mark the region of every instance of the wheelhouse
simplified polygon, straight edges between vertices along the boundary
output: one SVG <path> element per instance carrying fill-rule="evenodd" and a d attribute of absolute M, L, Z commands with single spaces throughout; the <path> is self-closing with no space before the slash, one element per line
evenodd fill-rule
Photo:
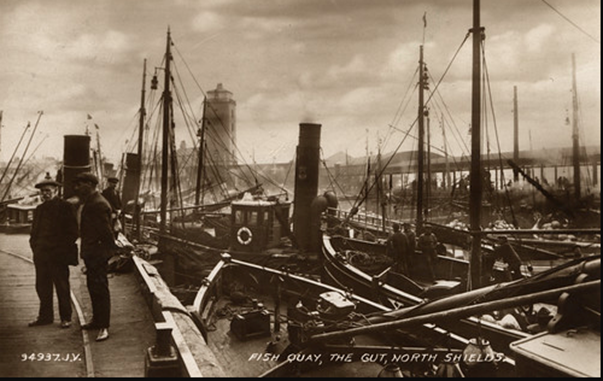
<path fill-rule="evenodd" d="M 256 200 L 240 200 L 232 203 L 231 226 L 231 241 L 230 248 L 235 251 L 254 252 L 259 252 L 279 245 L 282 237 L 285 236 L 289 226 L 289 220 L 290 202 L 284 203 L 276 201 Z"/>

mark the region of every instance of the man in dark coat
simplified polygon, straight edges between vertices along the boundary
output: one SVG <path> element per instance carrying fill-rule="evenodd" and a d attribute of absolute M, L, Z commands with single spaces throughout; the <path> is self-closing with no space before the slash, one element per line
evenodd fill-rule
<path fill-rule="evenodd" d="M 109 335 L 108 331 L 110 320 L 110 297 L 107 274 L 108 260 L 116 249 L 111 223 L 111 207 L 106 199 L 97 191 L 98 179 L 91 173 L 79 173 L 74 180 L 74 189 L 79 198 L 82 205 L 80 220 L 81 256 L 86 266 L 87 285 L 92 305 L 93 315 L 92 321 L 84 325 L 81 329 L 100 329 L 96 341 L 101 341 L 107 339 Z"/>
<path fill-rule="evenodd" d="M 436 279 L 436 273 L 435 269 L 438 261 L 436 247 L 438 246 L 438 242 L 437 238 L 434 233 L 433 234 L 430 226 L 426 226 L 423 233 L 418 239 L 418 245 L 419 249 L 422 253 L 427 263 L 431 278 L 434 282 Z"/>
<path fill-rule="evenodd" d="M 393 269 L 406 275 L 409 275 L 408 266 L 409 247 L 407 238 L 405 234 L 400 231 L 400 226 L 398 223 L 394 223 L 392 227 L 393 227 L 393 231 L 392 235 L 388 238 L 387 242 L 387 246 L 388 252 L 390 252 L 394 260 L 394 264 Z"/>
<path fill-rule="evenodd" d="M 416 235 L 412 229 L 412 228 L 411 224 L 407 223 L 403 223 L 404 229 L 404 233 L 407 238 L 409 247 L 409 253 L 414 254 L 416 247 Z"/>
<path fill-rule="evenodd" d="M 509 277 L 514 280 L 517 279 L 521 279 L 523 276 L 520 268 L 522 263 L 520 257 L 511 245 L 508 240 L 507 236 L 501 236 L 498 240 L 498 244 L 494 251 L 493 256 L 495 260 L 500 260 L 508 265 Z"/>
<path fill-rule="evenodd" d="M 119 180 L 115 177 L 109 177 L 107 180 L 108 184 L 107 188 L 104 189 L 101 194 L 110 204 L 112 209 L 111 220 L 114 232 L 118 233 L 116 231 L 120 229 L 116 229 L 117 223 L 122 207 L 121 197 L 120 196 L 117 187 Z"/>
<path fill-rule="evenodd" d="M 77 265 L 77 244 L 78 230 L 75 212 L 71 204 L 57 197 L 57 191 L 60 184 L 52 180 L 48 174 L 46 178 L 35 186 L 40 190 L 43 203 L 37 206 L 34 213 L 30 237 L 30 246 L 32 250 L 36 274 L 36 289 L 40 302 L 39 314 L 36 320 L 31 322 L 29 326 L 52 324 L 54 318 L 53 305 L 53 285 L 56 290 L 62 328 L 68 328 L 71 324 L 72 310 L 70 298 L 69 265 Z"/>

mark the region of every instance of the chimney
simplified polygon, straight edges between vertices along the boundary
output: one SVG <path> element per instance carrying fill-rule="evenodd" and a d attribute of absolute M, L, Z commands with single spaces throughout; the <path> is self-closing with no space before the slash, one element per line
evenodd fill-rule
<path fill-rule="evenodd" d="M 136 194 L 139 186 L 140 176 L 141 171 L 139 167 L 138 158 L 139 157 L 137 153 L 127 153 L 125 163 L 126 164 L 125 177 L 123 181 L 122 192 L 122 201 L 124 208 L 128 202 L 136 199 Z"/>
<path fill-rule="evenodd" d="M 63 193 L 63 198 L 67 199 L 76 194 L 73 188 L 73 181 L 76 175 L 83 172 L 91 172 L 90 153 L 90 136 L 86 135 L 64 135 L 63 172 L 62 170 Z"/>

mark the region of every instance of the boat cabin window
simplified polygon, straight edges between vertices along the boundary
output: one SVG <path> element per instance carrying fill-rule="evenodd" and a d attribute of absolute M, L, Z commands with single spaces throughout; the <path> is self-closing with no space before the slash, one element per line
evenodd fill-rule
<path fill-rule="evenodd" d="M 249 220 L 248 222 L 249 224 L 254 226 L 257 225 L 258 213 L 257 211 L 252 211 L 249 216 Z"/>
<path fill-rule="evenodd" d="M 243 225 L 256 226 L 261 222 L 267 222 L 269 219 L 269 211 L 245 210 L 235 210 L 235 224 L 239 225 Z"/>
<path fill-rule="evenodd" d="M 243 216 L 243 211 L 240 210 L 236 210 L 235 213 L 235 223 L 239 224 L 243 224 L 244 223 Z"/>

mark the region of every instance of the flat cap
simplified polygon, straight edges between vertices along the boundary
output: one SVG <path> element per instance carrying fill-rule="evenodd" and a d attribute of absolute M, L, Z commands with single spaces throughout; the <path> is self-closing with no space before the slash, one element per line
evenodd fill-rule
<path fill-rule="evenodd" d="M 62 185 L 56 181 L 52 179 L 49 173 L 46 173 L 45 179 L 35 185 L 35 188 L 39 189 L 43 187 L 44 186 L 53 186 L 57 187 Z"/>
<path fill-rule="evenodd" d="M 120 180 L 116 177 L 108 177 L 107 181 L 111 183 L 118 183 L 119 181 Z"/>
<path fill-rule="evenodd" d="M 98 178 L 93 174 L 89 172 L 83 172 L 85 173 L 80 173 L 75 176 L 74 181 L 76 183 L 83 182 L 87 182 L 96 185 L 98 184 Z"/>

